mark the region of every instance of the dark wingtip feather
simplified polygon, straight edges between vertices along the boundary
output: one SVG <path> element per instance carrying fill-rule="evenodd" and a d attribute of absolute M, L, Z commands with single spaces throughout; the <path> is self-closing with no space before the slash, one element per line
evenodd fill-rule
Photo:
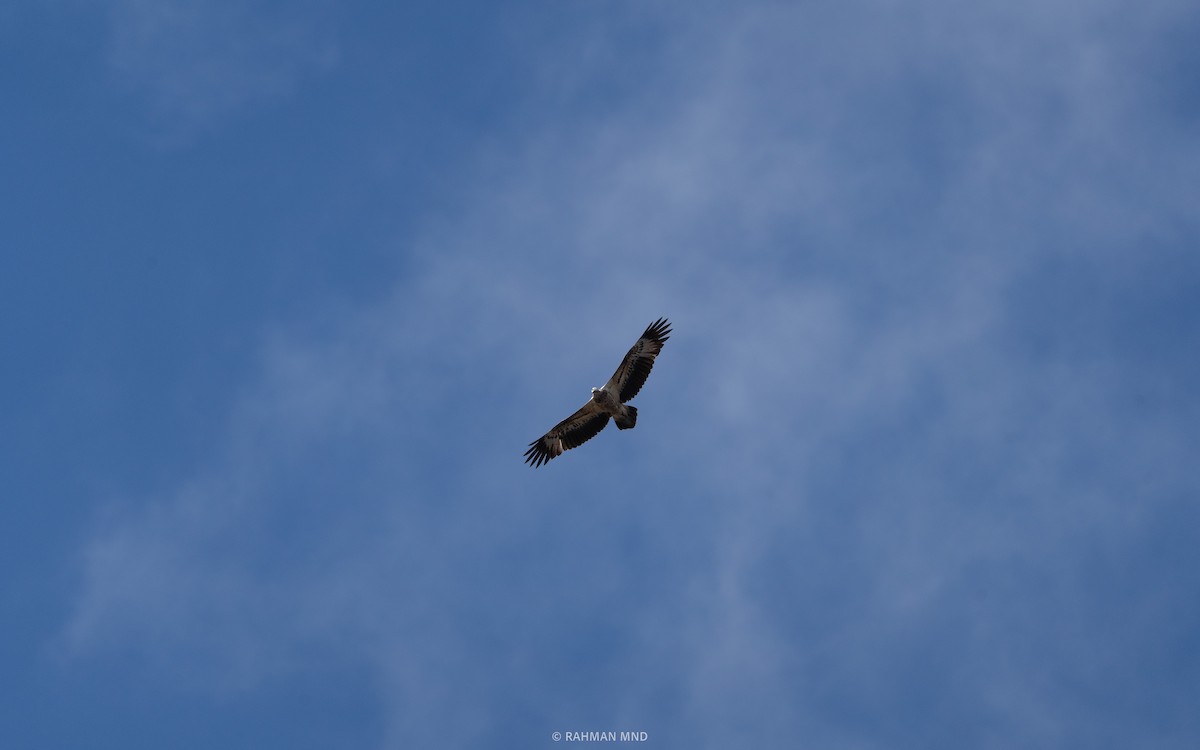
<path fill-rule="evenodd" d="M 664 317 L 658 319 L 647 328 L 642 337 L 654 339 L 661 343 L 666 341 L 671 333 L 671 326 L 667 319 Z"/>
<path fill-rule="evenodd" d="M 539 449 L 540 439 L 530 444 L 529 449 L 524 453 L 526 463 L 536 467 L 540 466 L 543 461 L 544 452 Z"/>

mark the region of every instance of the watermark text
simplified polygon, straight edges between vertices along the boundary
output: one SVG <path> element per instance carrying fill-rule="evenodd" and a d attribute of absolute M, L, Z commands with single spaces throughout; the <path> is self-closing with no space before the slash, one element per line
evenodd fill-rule
<path fill-rule="evenodd" d="M 648 733 L 644 731 L 554 731 L 551 736 L 554 742 L 644 742 L 648 740 Z"/>

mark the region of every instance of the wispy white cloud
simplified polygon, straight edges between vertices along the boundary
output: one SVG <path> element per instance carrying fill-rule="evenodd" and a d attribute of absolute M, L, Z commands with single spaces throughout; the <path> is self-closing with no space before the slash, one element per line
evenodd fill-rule
<path fill-rule="evenodd" d="M 1119 5 L 937 6 L 915 13 L 883 2 L 857 11 L 768 4 L 690 14 L 653 73 L 657 107 L 619 109 L 561 132 L 550 126 L 487 161 L 460 196 L 456 219 L 413 240 L 414 266 L 388 299 L 340 315 L 321 336 L 282 330 L 233 408 L 226 447 L 174 494 L 120 511 L 84 546 L 84 588 L 64 638 L 77 656 L 116 646 L 254 686 L 330 652 L 374 665 L 392 712 L 389 746 L 493 742 L 509 721 L 535 740 L 555 729 L 641 724 L 666 746 L 761 744 L 801 732 L 812 744 L 869 747 L 939 743 L 935 733 L 903 723 L 922 712 L 977 745 L 1058 743 L 1096 725 L 1128 732 L 1060 681 L 1086 678 L 1087 655 L 1059 649 L 1082 638 L 1120 645 L 1090 619 L 1113 605 L 1077 579 L 1093 554 L 1138 555 L 1138 537 L 1196 484 L 1175 461 L 1193 428 L 1158 405 L 1137 410 L 1122 403 L 1139 364 L 1035 349 L 1023 339 L 1027 296 L 1053 295 L 1033 282 L 1048 257 L 1090 268 L 1122 268 L 1162 223 L 1183 222 L 1196 191 L 1182 178 L 1199 154 L 1194 136 L 1154 140 L 1137 89 L 1139 53 L 1180 6 L 1161 2 L 1121 35 L 1106 14 L 1132 15 Z M 537 474 L 520 464 L 520 447 L 580 403 L 646 322 L 666 313 L 678 331 L 650 382 L 638 431 L 597 440 Z"/>

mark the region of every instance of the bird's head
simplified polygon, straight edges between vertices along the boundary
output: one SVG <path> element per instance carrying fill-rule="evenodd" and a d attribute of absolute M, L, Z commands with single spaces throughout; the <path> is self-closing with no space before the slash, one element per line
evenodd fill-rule
<path fill-rule="evenodd" d="M 595 399 L 597 394 L 599 393 L 601 389 L 600 388 L 592 387 L 591 390 L 592 398 Z"/>

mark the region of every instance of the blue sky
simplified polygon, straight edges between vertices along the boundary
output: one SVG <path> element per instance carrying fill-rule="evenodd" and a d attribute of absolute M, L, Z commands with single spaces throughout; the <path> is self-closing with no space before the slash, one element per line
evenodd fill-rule
<path fill-rule="evenodd" d="M 1200 10 L 1191 2 L 648 2 L 412 3 L 401 9 L 330 1 L 63 0 L 9 3 L 0 13 L 2 257 L 4 522 L 0 526 L 0 744 L 7 748 L 261 748 L 556 747 L 553 732 L 644 730 L 650 747 L 964 748 L 1195 747 L 1200 739 L 1200 476 L 1192 465 L 1200 435 L 1200 52 Z M 640 396 L 637 430 L 611 430 L 536 472 L 521 462 L 526 444 L 583 403 L 646 324 L 668 315 L 676 330 Z"/>

